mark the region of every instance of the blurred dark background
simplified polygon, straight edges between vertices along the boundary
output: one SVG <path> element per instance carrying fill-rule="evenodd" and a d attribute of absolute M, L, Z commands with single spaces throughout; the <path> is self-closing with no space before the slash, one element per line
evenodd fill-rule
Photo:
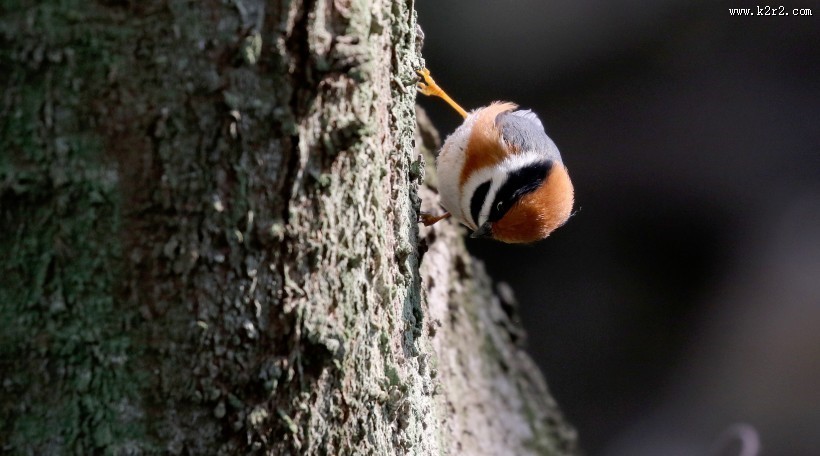
<path fill-rule="evenodd" d="M 757 8 L 753 2 L 661 0 L 655 2 L 587 0 L 450 1 L 418 0 L 419 21 L 425 34 L 424 57 L 438 83 L 468 110 L 502 98 L 536 111 L 561 151 L 576 187 L 576 216 L 541 244 L 523 247 L 469 240 L 472 251 L 485 261 L 494 278 L 514 286 L 529 336 L 529 347 L 569 420 L 578 428 L 582 446 L 589 455 L 673 455 L 740 454 L 738 443 L 718 452 L 713 446 L 734 423 L 746 423 L 757 430 L 765 455 L 820 455 L 820 6 L 799 0 L 784 5 L 786 10 L 811 7 L 813 16 L 732 17 L 728 8 Z M 458 115 L 438 99 L 419 99 L 444 136 L 460 123 Z"/>

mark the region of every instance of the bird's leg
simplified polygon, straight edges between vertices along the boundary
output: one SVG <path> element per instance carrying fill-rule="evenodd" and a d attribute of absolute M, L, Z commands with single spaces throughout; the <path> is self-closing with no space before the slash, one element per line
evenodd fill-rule
<path fill-rule="evenodd" d="M 463 117 L 467 118 L 467 112 L 443 91 L 432 78 L 428 69 L 425 68 L 417 71 L 424 81 L 418 83 L 418 90 L 423 94 L 429 96 L 435 96 L 441 98 L 456 110 Z M 430 226 L 440 221 L 451 217 L 450 213 L 446 212 L 441 215 L 435 216 L 429 213 L 422 212 L 418 220 L 426 226 Z"/>
<path fill-rule="evenodd" d="M 467 118 L 467 112 L 443 91 L 436 83 L 430 75 L 430 71 L 426 68 L 417 71 L 424 81 L 418 83 L 418 90 L 423 94 L 429 96 L 435 96 L 441 98 L 451 106 L 463 117 Z"/>
<path fill-rule="evenodd" d="M 433 216 L 431 213 L 421 212 L 419 218 L 420 222 L 426 226 L 430 226 L 442 220 L 450 217 L 452 215 L 448 212 L 446 212 L 439 216 Z"/>

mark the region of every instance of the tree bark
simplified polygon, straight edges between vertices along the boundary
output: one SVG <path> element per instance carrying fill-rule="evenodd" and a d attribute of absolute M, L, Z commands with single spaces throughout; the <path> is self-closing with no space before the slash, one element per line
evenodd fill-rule
<path fill-rule="evenodd" d="M 416 224 L 424 162 L 414 150 L 414 141 L 431 149 L 429 129 L 415 141 L 415 69 L 422 67 L 413 2 L 321 0 L 194 2 L 190 1 L 8 2 L 0 7 L 0 81 L 3 85 L 0 149 L 0 292 L 2 392 L 1 450 L 16 454 L 113 453 L 232 454 L 575 454 L 574 434 L 562 420 L 539 372 L 516 343 L 520 334 L 506 305 L 493 295 L 481 265 L 466 254 L 457 227 L 443 224 L 420 235 Z M 432 204 L 435 194 L 424 193 L 425 204 Z"/>

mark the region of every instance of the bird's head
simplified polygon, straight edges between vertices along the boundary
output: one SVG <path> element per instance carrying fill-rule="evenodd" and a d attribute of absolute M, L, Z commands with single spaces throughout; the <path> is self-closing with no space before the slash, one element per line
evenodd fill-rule
<path fill-rule="evenodd" d="M 535 163 L 508 173 L 506 179 L 496 190 L 493 195 L 486 195 L 493 199 L 488 211 L 484 210 L 479 219 L 480 224 L 471 237 L 488 237 L 507 243 L 531 243 L 545 238 L 553 231 L 564 224 L 571 215 L 574 199 L 574 190 L 565 166 L 560 162 L 547 161 Z M 479 196 L 481 189 L 476 189 Z"/>

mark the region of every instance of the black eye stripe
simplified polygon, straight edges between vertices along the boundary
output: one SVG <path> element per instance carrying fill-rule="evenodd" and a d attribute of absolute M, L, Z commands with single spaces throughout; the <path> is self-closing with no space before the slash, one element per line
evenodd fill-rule
<path fill-rule="evenodd" d="M 499 189 L 495 196 L 488 221 L 494 222 L 500 220 L 513 205 L 523 196 L 537 189 L 547 177 L 553 164 L 553 161 L 544 161 L 528 165 L 510 173 L 506 181 Z"/>
<path fill-rule="evenodd" d="M 489 180 L 478 186 L 474 192 L 470 202 L 470 210 L 472 218 L 475 224 L 478 225 L 479 221 L 479 215 L 486 199 L 489 190 L 492 182 Z"/>

